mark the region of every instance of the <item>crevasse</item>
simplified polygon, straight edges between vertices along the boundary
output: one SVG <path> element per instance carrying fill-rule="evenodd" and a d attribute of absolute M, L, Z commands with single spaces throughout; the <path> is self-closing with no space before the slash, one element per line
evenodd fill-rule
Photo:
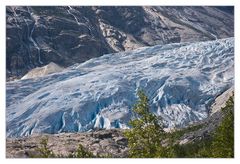
<path fill-rule="evenodd" d="M 208 117 L 209 106 L 217 95 L 234 85 L 234 38 L 229 38 L 212 41 L 193 43 L 179 43 L 140 48 L 132 51 L 122 52 L 114 54 L 107 54 L 101 57 L 91 59 L 81 64 L 78 64 L 66 69 L 62 72 L 33 79 L 21 80 L 7 83 L 7 106 L 6 111 L 7 137 L 16 137 L 25 136 L 36 133 L 53 133 L 66 132 L 87 131 L 98 128 L 128 128 L 128 122 L 131 118 L 132 114 L 131 110 L 137 99 L 136 94 L 138 89 L 143 89 L 149 98 L 152 112 L 162 117 L 166 127 L 183 127 L 193 122 L 201 120 Z"/>

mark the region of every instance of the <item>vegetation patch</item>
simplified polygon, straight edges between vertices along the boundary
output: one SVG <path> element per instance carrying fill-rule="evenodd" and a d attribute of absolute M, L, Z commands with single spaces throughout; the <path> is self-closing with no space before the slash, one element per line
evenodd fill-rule
<path fill-rule="evenodd" d="M 207 138 L 190 143 L 181 145 L 175 143 L 182 136 L 187 133 L 195 131 L 206 125 L 202 124 L 186 128 L 169 133 L 164 132 L 162 125 L 158 118 L 149 111 L 150 110 L 148 102 L 148 99 L 143 91 L 138 92 L 139 100 L 135 106 L 134 105 L 133 111 L 137 117 L 129 123 L 133 128 L 124 133 L 128 139 L 129 157 L 138 158 L 196 158 L 234 158 L 234 112 L 233 114 L 234 106 L 234 96 L 230 97 L 222 111 L 224 115 L 224 119 L 216 130 Z M 162 146 L 165 144 L 167 146 Z"/>

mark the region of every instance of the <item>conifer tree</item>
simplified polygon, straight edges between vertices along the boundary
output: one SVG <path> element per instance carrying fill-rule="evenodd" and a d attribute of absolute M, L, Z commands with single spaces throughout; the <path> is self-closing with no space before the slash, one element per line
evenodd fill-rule
<path fill-rule="evenodd" d="M 129 124 L 133 127 L 129 131 L 125 132 L 125 135 L 128 139 L 129 153 L 130 157 L 138 158 L 147 157 L 145 158 L 160 157 L 164 153 L 163 148 L 161 145 L 161 142 L 163 138 L 165 133 L 164 133 L 162 124 L 158 117 L 150 112 L 149 100 L 143 91 L 138 91 L 138 95 L 139 99 L 138 101 L 133 108 L 134 116 L 135 114 L 135 119 L 131 120 Z"/>

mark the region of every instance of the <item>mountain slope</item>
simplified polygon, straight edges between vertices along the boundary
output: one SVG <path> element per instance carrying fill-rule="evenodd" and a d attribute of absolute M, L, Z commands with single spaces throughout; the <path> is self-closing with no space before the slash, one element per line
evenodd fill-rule
<path fill-rule="evenodd" d="M 150 100 L 152 112 L 163 117 L 164 122 L 166 127 L 183 127 L 193 122 L 201 120 L 207 117 L 209 108 L 215 97 L 232 86 L 234 81 L 234 38 L 229 38 L 213 41 L 194 43 L 180 43 L 139 48 L 133 51 L 124 52 L 113 54 L 108 54 L 98 58 L 91 59 L 83 63 L 71 67 L 62 72 L 35 79 L 21 80 L 7 83 L 7 137 L 16 137 L 30 135 L 34 133 L 58 133 L 63 132 L 86 131 L 97 128 L 128 128 L 127 123 L 131 117 L 131 109 L 136 100 L 136 91 L 143 88 Z"/>
<path fill-rule="evenodd" d="M 76 63 L 80 63 L 95 57 L 108 53 L 130 50 L 145 46 L 149 46 L 180 42 L 190 42 L 203 41 L 229 37 L 233 37 L 234 29 L 234 17 L 231 13 L 231 8 L 207 7 L 188 6 L 184 7 L 173 7 L 130 6 L 97 6 L 42 6 L 6 6 L 6 27 L 7 59 L 6 63 L 7 67 L 7 76 L 8 80 L 12 77 L 21 77 L 31 69 L 53 62 L 61 66 L 66 67 Z"/>

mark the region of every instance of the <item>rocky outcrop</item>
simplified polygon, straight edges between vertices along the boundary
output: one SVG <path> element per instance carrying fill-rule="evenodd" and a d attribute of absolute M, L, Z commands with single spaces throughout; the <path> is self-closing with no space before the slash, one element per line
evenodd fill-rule
<path fill-rule="evenodd" d="M 66 156 L 76 151 L 79 145 L 80 144 L 95 155 L 101 156 L 118 157 L 127 157 L 128 152 L 127 143 L 127 139 L 123 135 L 121 130 L 114 129 L 110 130 L 101 130 L 93 132 L 77 133 L 64 133 L 52 135 L 46 134 L 38 135 L 34 135 L 30 137 L 25 138 L 13 139 L 7 139 L 6 155 L 7 158 L 25 158 L 37 155 L 38 152 L 36 147 L 40 147 L 41 140 L 47 138 L 48 140 L 48 148 L 54 152 L 54 154 L 59 155 Z"/>
<path fill-rule="evenodd" d="M 191 42 L 229 37 L 233 36 L 233 16 L 231 8 L 203 7 L 159 7 L 155 6 L 139 7 L 118 6 L 118 7 L 108 6 L 93 7 L 87 6 L 43 6 L 16 6 L 6 6 L 6 32 L 7 30 L 6 45 L 7 59 L 6 63 L 7 67 L 7 80 L 21 77 L 31 69 L 48 64 L 49 62 L 53 62 L 63 67 L 69 66 L 75 63 L 80 63 L 92 58 L 108 53 L 129 50 L 144 46 L 150 46 L 158 44 L 162 44 L 178 42 Z"/>
<path fill-rule="evenodd" d="M 221 109 L 225 107 L 227 99 L 228 100 L 232 95 L 233 97 L 234 88 L 233 86 L 221 94 L 216 98 L 214 102 L 211 106 L 210 115 L 211 116 L 218 112 L 221 112 Z"/>
<path fill-rule="evenodd" d="M 218 96 L 213 103 L 210 108 L 211 109 L 208 118 L 201 121 L 191 126 L 199 127 L 192 131 L 185 134 L 179 139 L 178 143 L 181 144 L 185 144 L 190 143 L 201 140 L 201 139 L 205 139 L 210 137 L 213 131 L 219 126 L 226 114 L 222 111 L 222 107 L 223 109 L 226 105 L 226 103 L 233 94 L 234 90 L 234 87 L 232 87 L 230 88 Z"/>
<path fill-rule="evenodd" d="M 52 62 L 50 63 L 49 64 L 42 67 L 37 67 L 31 70 L 25 75 L 21 78 L 22 80 L 25 79 L 40 77 L 50 74 L 59 72 L 63 71 L 64 68 L 63 68 Z"/>

